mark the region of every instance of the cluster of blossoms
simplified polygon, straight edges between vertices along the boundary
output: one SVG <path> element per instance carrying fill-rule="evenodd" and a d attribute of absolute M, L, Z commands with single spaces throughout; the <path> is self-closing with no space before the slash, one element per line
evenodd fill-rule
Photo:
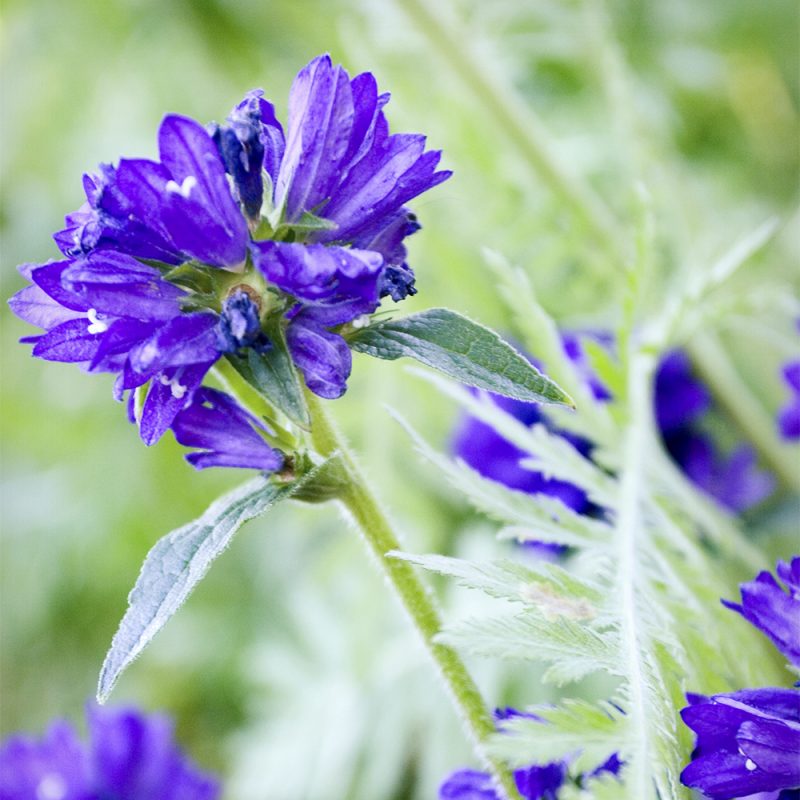
<path fill-rule="evenodd" d="M 195 467 L 226 466 L 279 470 L 284 456 L 264 441 L 264 427 L 224 393 L 201 387 L 206 374 L 219 359 L 268 353 L 272 348 L 285 345 L 310 390 L 325 399 L 343 395 L 351 368 L 351 352 L 341 333 L 375 311 L 385 296 L 397 301 L 415 293 L 414 274 L 406 262 L 405 238 L 420 227 L 405 203 L 449 177 L 448 171 L 437 171 L 440 153 L 426 150 L 422 135 L 390 134 L 383 111 L 390 96 L 379 93 L 372 73 L 354 77 L 322 55 L 299 72 L 291 88 L 286 133 L 261 91 L 250 92 L 223 123 L 207 126 L 180 115 L 165 116 L 158 133 L 159 160 L 124 159 L 83 178 L 87 201 L 54 237 L 64 259 L 20 268 L 30 284 L 9 301 L 18 317 L 43 329 L 43 333 L 23 340 L 33 344 L 33 355 L 48 360 L 78 363 L 89 371 L 115 373 L 114 395 L 121 400 L 128 392 L 129 418 L 137 423 L 144 443 L 151 446 L 171 427 L 180 442 L 202 451 L 190 457 Z"/>
<path fill-rule="evenodd" d="M 518 792 L 524 800 L 557 800 L 559 789 L 572 780 L 569 775 L 569 760 L 561 760 L 545 764 L 534 764 L 514 771 L 514 778 Z M 454 772 L 441 784 L 439 791 L 439 800 L 499 800 L 490 774 L 472 769 L 462 769 Z M 612 754 L 605 762 L 592 771 L 577 776 L 574 780 L 578 786 L 583 786 L 588 779 L 604 774 L 618 775 L 623 763 L 616 754 Z M 534 715 L 520 712 L 512 708 L 495 710 L 495 717 L 499 722 L 514 717 L 523 716 L 533 719 L 539 719 Z"/>
<path fill-rule="evenodd" d="M 758 795 L 761 800 L 800 800 L 800 690 L 793 688 L 768 687 L 742 690 L 708 697 L 694 694 L 686 695 L 690 705 L 681 711 L 683 722 L 697 734 L 697 740 L 691 763 L 682 771 L 681 779 L 684 784 L 698 790 L 713 800 L 728 800 Z M 776 570 L 785 590 L 770 572 L 763 571 L 752 581 L 741 585 L 741 604 L 722 600 L 728 608 L 736 611 L 768 637 L 796 670 L 800 667 L 800 556 L 795 556 L 790 563 L 778 562 Z"/>
<path fill-rule="evenodd" d="M 655 415 L 661 437 L 668 452 L 687 477 L 697 486 L 731 511 L 742 512 L 764 500 L 774 489 L 774 478 L 757 467 L 755 450 L 749 445 L 741 442 L 731 453 L 723 454 L 702 426 L 703 417 L 712 407 L 712 399 L 706 386 L 694 376 L 689 359 L 683 351 L 674 350 L 662 357 L 656 374 L 654 393 Z M 491 426 L 468 414 L 458 425 L 452 441 L 453 452 L 482 475 L 519 491 L 553 496 L 578 513 L 592 515 L 601 513 L 580 488 L 566 481 L 551 478 L 521 464 L 531 456 L 505 438 Z M 595 398 L 601 402 L 611 400 L 611 394 L 592 371 L 581 343 L 582 337 L 589 337 L 610 349 L 613 345 L 613 338 L 608 334 L 566 332 L 561 336 L 564 350 Z M 493 401 L 503 410 L 525 425 L 542 424 L 550 431 L 564 437 L 583 455 L 591 455 L 592 441 L 555 427 L 542 406 L 491 395 Z"/>
<path fill-rule="evenodd" d="M 219 796 L 219 786 L 216 780 L 198 770 L 182 753 L 174 741 L 171 721 L 163 715 L 144 716 L 134 709 L 112 710 L 89 706 L 87 710 L 89 740 L 83 744 L 72 725 L 65 721 L 54 722 L 40 740 L 21 735 L 12 736 L 0 747 L 0 796 L 5 800 L 158 800 L 216 800 Z"/>

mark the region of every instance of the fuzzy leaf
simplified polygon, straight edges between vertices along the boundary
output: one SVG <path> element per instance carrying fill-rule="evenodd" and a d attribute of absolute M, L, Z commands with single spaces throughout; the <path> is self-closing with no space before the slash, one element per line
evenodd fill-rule
<path fill-rule="evenodd" d="M 602 590 L 591 585 L 556 564 L 540 563 L 534 568 L 509 560 L 490 562 L 478 562 L 438 555 L 418 555 L 393 551 L 389 555 L 406 561 L 436 573 L 454 578 L 463 586 L 480 590 L 493 597 L 523 602 L 536 605 L 538 596 L 535 591 L 548 593 L 553 600 L 561 598 L 567 603 L 584 601 L 588 604 L 599 605 L 603 600 Z"/>
<path fill-rule="evenodd" d="M 588 604 L 572 603 L 559 609 L 560 614 L 549 619 L 534 612 L 464 620 L 446 627 L 436 640 L 450 646 L 482 656 L 544 662 L 553 664 L 542 679 L 559 685 L 579 680 L 593 672 L 604 671 L 613 674 L 620 674 L 619 651 L 619 638 L 614 631 L 598 631 L 581 621 L 583 615 L 590 615 L 593 611 Z M 566 613 L 576 615 L 575 619 L 570 618 Z"/>
<path fill-rule="evenodd" d="M 576 771 L 592 770 L 602 763 L 614 752 L 619 752 L 624 759 L 628 732 L 627 719 L 619 709 L 608 703 L 593 704 L 582 700 L 565 699 L 557 707 L 535 707 L 528 709 L 543 721 L 518 716 L 505 721 L 502 726 L 503 732 L 493 736 L 489 743 L 489 748 L 494 755 L 507 760 L 515 766 L 525 766 L 533 762 L 541 763 L 558 760 L 577 754 L 577 758 L 572 765 Z"/>
<path fill-rule="evenodd" d="M 100 703 L 106 700 L 123 671 L 133 662 L 183 603 L 207 572 L 212 562 L 226 549 L 234 535 L 244 523 L 262 514 L 279 502 L 292 496 L 318 471 L 319 467 L 288 486 L 276 484 L 264 475 L 255 478 L 215 501 L 200 518 L 162 537 L 147 555 L 136 583 L 129 597 L 129 606 L 114 637 L 100 673 L 97 696 Z"/>
<path fill-rule="evenodd" d="M 568 395 L 550 379 L 543 375 L 521 355 L 491 330 L 448 309 L 434 308 L 396 320 L 382 321 L 356 331 L 347 338 L 353 349 L 381 359 L 394 360 L 404 356 L 413 358 L 448 375 L 463 383 L 524 401 L 575 405 Z"/>
<path fill-rule="evenodd" d="M 500 535 L 504 538 L 541 541 L 576 547 L 589 547 L 607 540 L 611 529 L 606 522 L 576 513 L 557 498 L 545 495 L 533 496 L 529 494 L 509 489 L 498 482 L 485 478 L 462 462 L 454 460 L 436 451 L 424 440 L 398 412 L 391 410 L 392 414 L 413 439 L 417 450 L 437 468 L 454 488 L 460 491 L 476 509 L 509 526 Z"/>

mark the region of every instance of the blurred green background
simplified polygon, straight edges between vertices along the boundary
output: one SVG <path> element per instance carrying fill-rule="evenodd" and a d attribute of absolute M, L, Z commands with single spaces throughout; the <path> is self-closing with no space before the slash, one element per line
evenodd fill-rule
<path fill-rule="evenodd" d="M 57 257 L 50 235 L 82 200 L 80 176 L 101 161 L 155 154 L 155 131 L 164 112 L 182 112 L 203 121 L 223 118 L 246 90 L 261 85 L 284 117 L 291 78 L 310 58 L 326 49 L 352 73 L 370 69 L 393 98 L 387 112 L 394 130 L 425 131 L 455 177 L 413 205 L 425 228 L 409 245 L 420 291 L 404 311 L 446 304 L 513 335 L 513 326 L 481 251 L 492 247 L 529 271 L 543 305 L 565 325 L 608 325 L 619 311 L 622 293 L 616 274 L 557 197 L 553 196 L 447 54 L 447 45 L 425 21 L 415 3 L 347 0 L 152 2 L 148 0 L 6 0 L 2 23 L 2 297 L 22 286 L 14 265 Z M 286 506 L 245 528 L 176 618 L 120 683 L 113 699 L 173 713 L 181 741 L 202 765 L 223 775 L 229 799 L 431 798 L 443 773 L 472 759 L 439 684 L 350 527 L 330 507 Z M 643 163 L 665 252 L 675 230 L 698 264 L 720 254 L 736 235 L 775 213 L 789 225 L 752 269 L 787 292 L 797 263 L 798 86 L 797 5 L 791 0 L 709 2 L 622 0 L 603 10 L 596 2 L 436 2 L 448 39 L 481 72 L 537 112 L 551 132 L 551 147 L 568 170 L 589 180 L 623 222 L 633 213 L 635 164 Z M 0 428 L 2 451 L 1 735 L 21 728 L 38 733 L 53 715 L 79 720 L 143 557 L 158 537 L 198 514 L 218 493 L 243 478 L 231 472 L 194 473 L 169 437 L 147 451 L 111 397 L 111 378 L 84 375 L 72 366 L 37 362 L 15 341 L 29 331 L 2 306 Z M 477 517 L 420 462 L 384 404 L 398 408 L 430 439 L 445 446 L 453 423 L 454 407 L 402 367 L 357 356 L 349 391 L 333 408 L 406 536 L 408 550 L 490 554 L 506 547 L 493 541 L 493 525 Z M 776 367 L 791 349 L 791 302 L 766 291 L 727 298 L 734 312 L 724 334 L 748 368 L 770 413 L 783 401 Z M 474 665 L 493 703 L 545 700 L 536 678 L 480 663 Z M 632 68 L 631 97 L 616 102 L 603 87 L 603 71 L 618 56 Z M 635 107 L 638 144 L 626 139 L 624 113 Z M 443 600 L 455 614 L 468 600 L 455 592 Z"/>

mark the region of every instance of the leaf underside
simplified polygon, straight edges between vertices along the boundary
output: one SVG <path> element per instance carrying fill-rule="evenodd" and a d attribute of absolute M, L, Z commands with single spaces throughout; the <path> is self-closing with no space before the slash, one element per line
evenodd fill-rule
<path fill-rule="evenodd" d="M 276 484 L 263 475 L 251 480 L 218 499 L 196 520 L 173 531 L 159 540 L 147 555 L 136 583 L 129 596 L 129 606 L 113 639 L 100 673 L 97 696 L 100 703 L 107 699 L 121 674 L 138 656 L 180 607 L 207 572 L 211 564 L 227 547 L 235 534 L 244 523 L 264 513 L 279 502 L 292 496 L 320 470 L 321 465 L 290 485 Z"/>

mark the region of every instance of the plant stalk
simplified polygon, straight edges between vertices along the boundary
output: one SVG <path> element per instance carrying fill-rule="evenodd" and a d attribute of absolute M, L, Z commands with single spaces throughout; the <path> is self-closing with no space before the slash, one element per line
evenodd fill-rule
<path fill-rule="evenodd" d="M 493 775 L 499 795 L 504 800 L 519 800 L 513 775 L 506 765 L 488 754 L 485 747 L 486 739 L 497 731 L 491 713 L 461 658 L 454 649 L 434 641 L 441 628 L 441 619 L 431 592 L 423 584 L 411 565 L 402 560 L 389 557 L 389 552 L 401 549 L 400 543 L 378 501 L 372 492 L 342 437 L 318 400 L 307 392 L 312 422 L 312 442 L 319 454 L 326 457 L 339 452 L 345 477 L 344 487 L 338 499 L 353 517 L 371 554 L 375 557 L 382 572 L 394 590 L 439 670 L 457 710 L 472 738 L 478 755 Z"/>

